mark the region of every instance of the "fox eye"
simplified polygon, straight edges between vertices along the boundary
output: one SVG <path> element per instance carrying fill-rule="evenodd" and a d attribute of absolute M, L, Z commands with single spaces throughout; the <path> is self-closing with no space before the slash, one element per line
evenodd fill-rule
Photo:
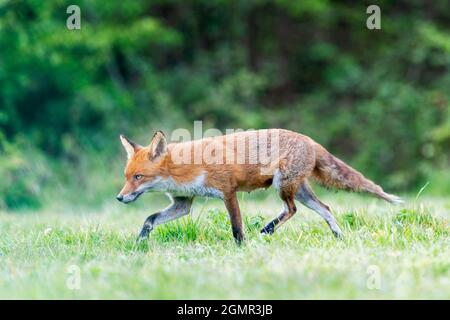
<path fill-rule="evenodd" d="M 139 180 L 144 176 L 140 174 L 136 174 L 135 176 L 134 174 L 134 178 L 135 180 Z"/>

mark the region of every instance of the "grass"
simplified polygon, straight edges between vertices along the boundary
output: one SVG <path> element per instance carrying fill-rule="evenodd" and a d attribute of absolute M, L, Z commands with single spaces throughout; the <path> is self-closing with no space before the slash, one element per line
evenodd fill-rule
<path fill-rule="evenodd" d="M 222 204 L 216 200 L 196 201 L 192 215 L 156 228 L 147 243 L 136 245 L 135 238 L 146 216 L 165 205 L 161 203 L 145 208 L 149 201 L 160 196 L 144 197 L 136 204 L 125 206 L 114 202 L 98 211 L 52 207 L 42 211 L 18 214 L 0 212 L 0 298 L 55 299 L 59 298 L 116 299 L 211 299 L 215 298 L 284 299 L 348 298 L 352 299 L 385 298 L 389 299 L 450 298 L 450 235 L 449 222 L 450 200 L 445 198 L 410 197 L 403 206 L 393 206 L 362 196 L 341 193 L 320 198 L 332 207 L 345 236 L 344 240 L 336 240 L 324 222 L 313 212 L 299 205 L 298 214 L 271 236 L 263 236 L 258 233 L 262 226 L 278 214 L 281 204 L 273 195 L 263 199 L 247 196 L 241 199 L 241 209 L 244 214 L 247 240 L 244 246 L 237 247 L 232 238 L 227 215 Z"/>

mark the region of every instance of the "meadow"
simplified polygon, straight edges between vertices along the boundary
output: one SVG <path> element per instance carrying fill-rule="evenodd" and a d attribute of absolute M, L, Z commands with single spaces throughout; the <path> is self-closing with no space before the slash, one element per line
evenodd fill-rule
<path fill-rule="evenodd" d="M 74 2 L 59 0 L 0 1 L 0 298 L 83 299 L 177 299 L 212 298 L 285 299 L 311 298 L 388 299 L 450 298 L 450 26 L 450 1 L 380 1 L 381 29 L 367 28 L 368 6 L 358 1 L 309 0 L 220 1 L 78 0 L 81 29 L 67 29 L 68 9 Z M 137 246 L 135 240 L 146 217 L 169 204 L 165 196 L 148 194 L 126 206 L 113 199 L 124 183 L 123 171 L 126 156 L 118 138 L 120 133 L 145 146 L 156 130 L 163 130 L 169 138 L 181 128 L 192 133 L 199 122 L 205 135 L 207 130 L 284 128 L 307 135 L 391 193 L 404 193 L 405 205 L 393 206 L 366 196 L 317 190 L 322 201 L 331 206 L 345 236 L 341 241 L 334 238 L 323 220 L 310 210 L 298 204 L 298 213 L 272 236 L 262 236 L 259 229 L 279 214 L 282 204 L 273 190 L 239 195 L 246 226 L 247 241 L 240 247 L 235 244 L 224 205 L 220 201 L 197 199 L 191 215 L 154 229 L 148 241 Z"/>
<path fill-rule="evenodd" d="M 263 236 L 259 232 L 263 225 L 278 214 L 281 204 L 272 191 L 266 194 L 240 194 L 241 210 L 245 217 L 247 241 L 239 248 L 233 241 L 226 212 L 221 201 L 197 199 L 192 210 L 192 215 L 156 228 L 146 243 L 136 245 L 135 240 L 145 217 L 168 204 L 163 195 L 145 195 L 136 203 L 126 206 L 113 201 L 98 209 L 88 209 L 55 205 L 36 211 L 14 213 L 0 212 L 0 298 L 7 299 L 23 298 L 28 299 L 230 299 L 432 299 L 450 299 L 450 234 L 449 223 L 450 199 L 425 195 L 405 197 L 405 205 L 394 206 L 360 195 L 325 192 L 320 198 L 331 206 L 345 236 L 342 240 L 335 239 L 322 219 L 313 212 L 298 204 L 298 213 L 271 236 Z"/>

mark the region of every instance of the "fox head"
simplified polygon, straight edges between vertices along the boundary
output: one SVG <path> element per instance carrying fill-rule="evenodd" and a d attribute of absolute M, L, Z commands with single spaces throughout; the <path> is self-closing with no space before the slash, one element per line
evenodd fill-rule
<path fill-rule="evenodd" d="M 153 137 L 149 145 L 145 147 L 139 145 L 133 142 L 122 135 L 120 135 L 121 142 L 127 153 L 127 163 L 125 169 L 125 176 L 126 180 L 124 186 L 117 196 L 116 199 L 124 203 L 128 203 L 134 201 L 143 193 L 156 187 L 161 178 L 163 171 L 162 165 L 167 154 L 167 141 L 163 132 L 158 130 Z"/>

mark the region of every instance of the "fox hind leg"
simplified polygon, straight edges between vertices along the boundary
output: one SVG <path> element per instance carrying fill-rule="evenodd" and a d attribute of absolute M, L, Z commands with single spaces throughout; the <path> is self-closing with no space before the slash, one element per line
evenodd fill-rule
<path fill-rule="evenodd" d="M 307 182 L 304 182 L 300 187 L 295 197 L 299 201 L 304 205 L 312 210 L 316 212 L 325 220 L 335 236 L 338 238 L 342 238 L 342 232 L 335 219 L 331 213 L 330 208 L 319 200 L 313 192 Z"/>
<path fill-rule="evenodd" d="M 266 234 L 273 234 L 276 228 L 280 227 L 283 224 L 288 220 L 295 214 L 297 209 L 296 208 L 294 201 L 294 197 L 293 195 L 288 193 L 283 194 L 283 191 L 281 196 L 284 202 L 284 207 L 282 211 L 278 217 L 274 219 L 265 226 L 261 231 L 261 233 Z"/>

